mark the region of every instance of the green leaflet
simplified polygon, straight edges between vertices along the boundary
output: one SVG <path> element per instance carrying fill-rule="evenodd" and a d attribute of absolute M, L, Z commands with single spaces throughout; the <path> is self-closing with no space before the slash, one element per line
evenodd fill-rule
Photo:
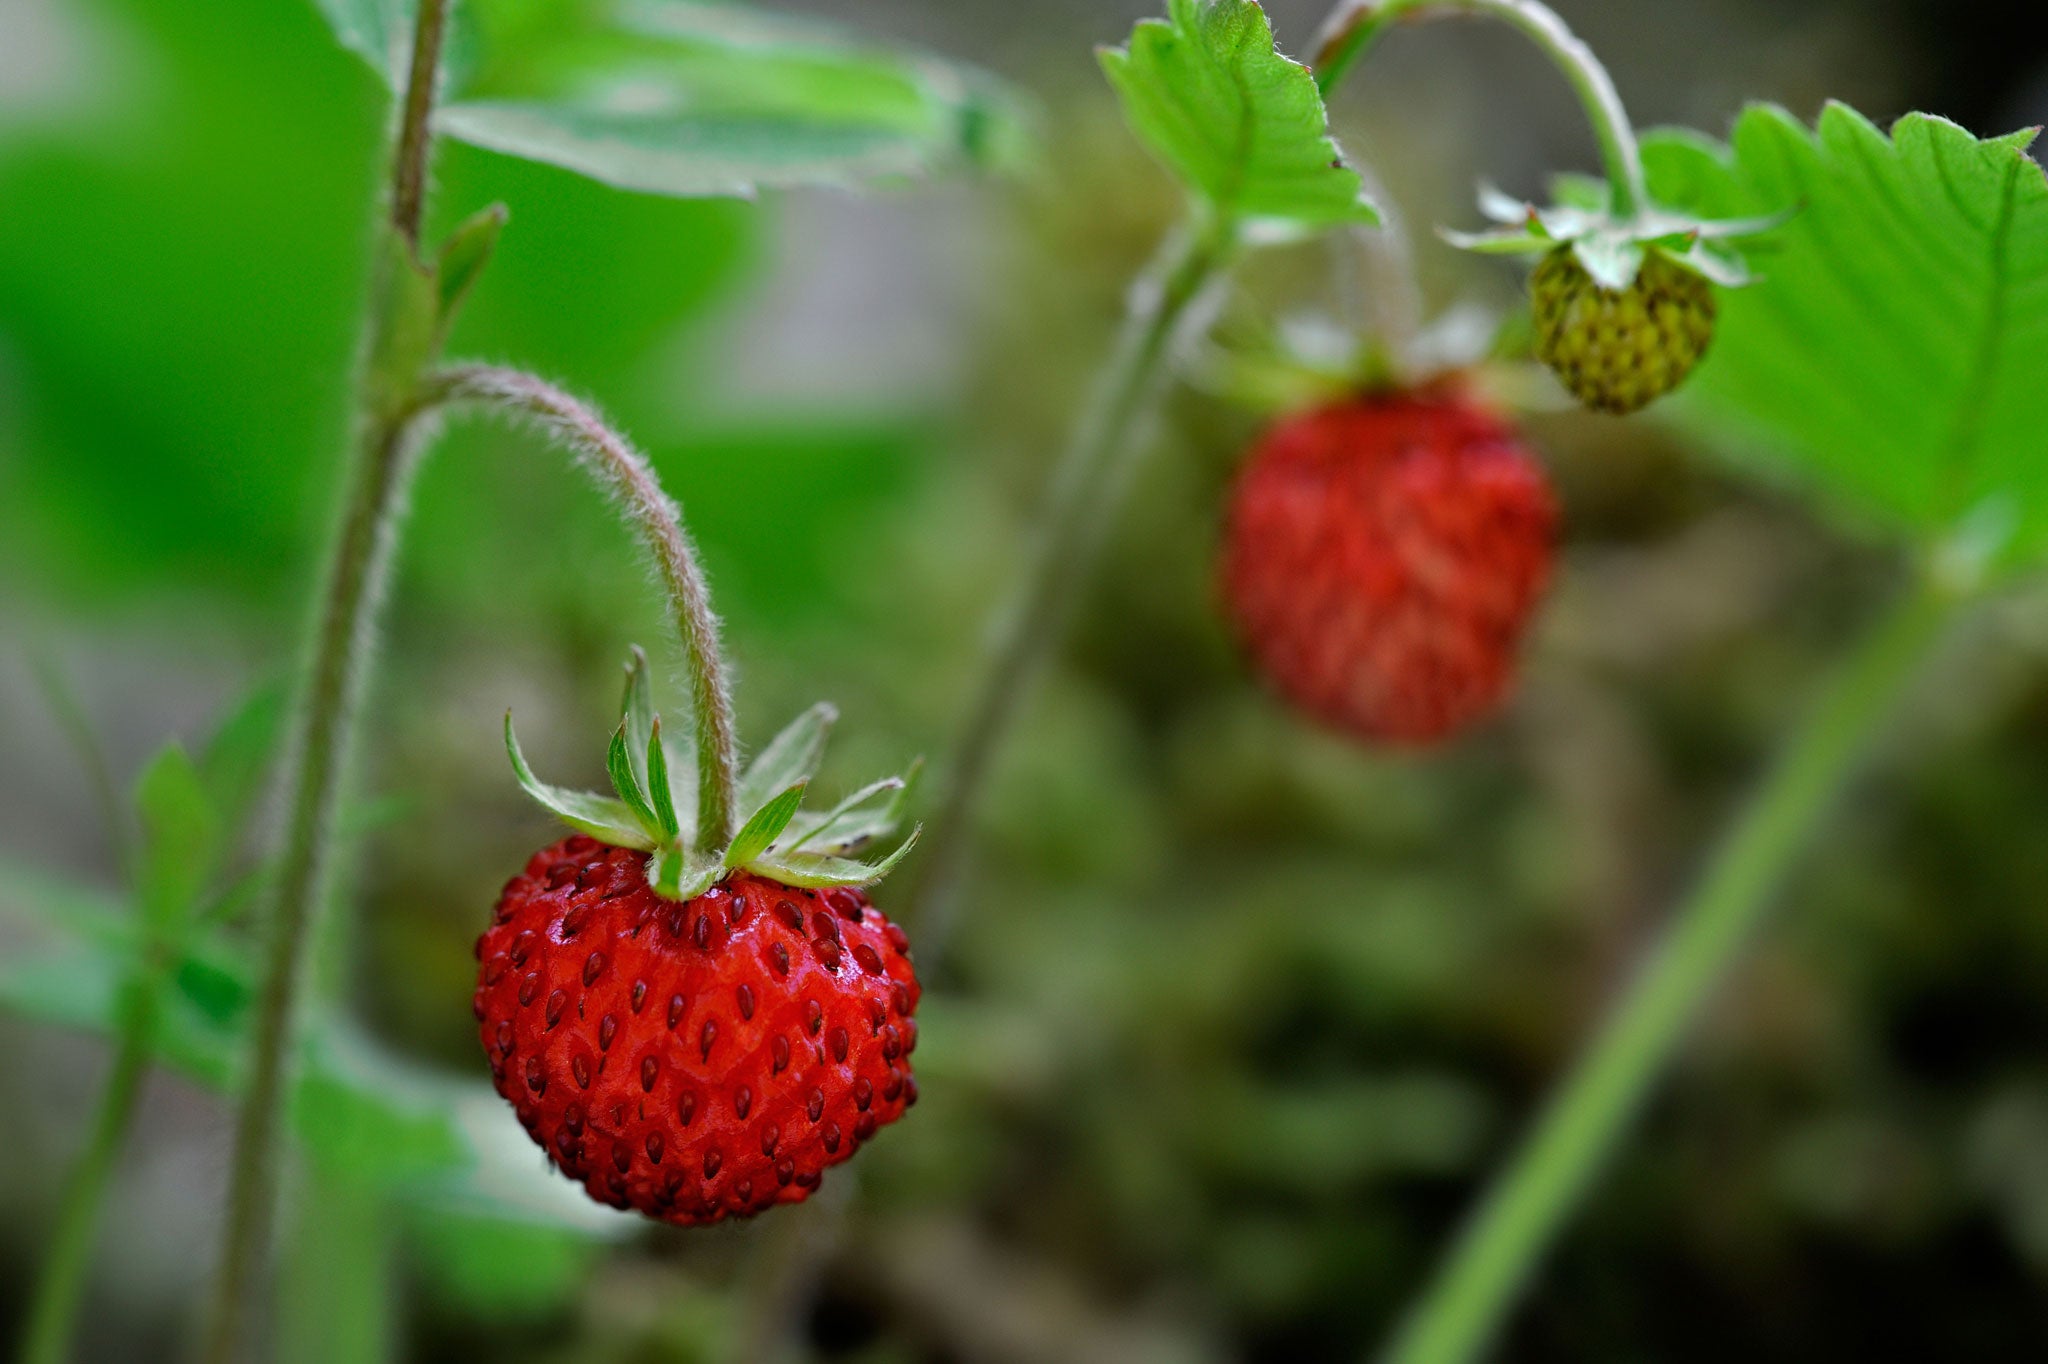
<path fill-rule="evenodd" d="M 2034 562 L 2048 546 L 2048 342 L 2048 178 L 2024 153 L 2030 134 L 1981 139 L 1940 118 L 1910 113 L 1885 134 L 1845 105 L 1832 104 L 1813 130 L 1774 106 L 1751 107 L 1740 117 L 1725 147 L 1683 132 L 1652 134 L 1643 147 L 1652 191 L 1660 201 L 1722 216 L 1799 207 L 1797 215 L 1760 242 L 1741 246 L 1762 282 L 1723 296 L 1716 344 L 1690 386 L 1689 405 L 1759 469 L 1805 487 L 1892 534 L 1918 542 L 1940 540 L 1965 523 L 2001 525 L 2004 566 Z"/>
<path fill-rule="evenodd" d="M 1013 164 L 1029 141 L 1019 100 L 982 72 L 923 54 L 887 50 L 831 25 L 698 0 L 615 0 L 534 6 L 513 0 L 474 0 L 455 9 L 466 67 L 453 72 L 436 128 L 471 144 L 565 168 L 622 188 L 674 196 L 749 196 L 764 188 L 822 185 L 847 187 Z M 316 0 L 344 46 L 364 57 L 395 91 L 403 87 L 415 8 L 413 0 Z"/>
<path fill-rule="evenodd" d="M 1364 194 L 1359 176 L 1341 164 L 1341 153 L 1329 133 L 1323 100 L 1308 69 L 1278 54 L 1266 14 L 1253 0 L 1170 0 L 1168 19 L 1139 22 L 1124 49 L 1104 49 L 1099 57 L 1133 130 L 1222 224 L 1263 240 L 1292 238 L 1340 224 L 1378 222 L 1378 212 Z"/>

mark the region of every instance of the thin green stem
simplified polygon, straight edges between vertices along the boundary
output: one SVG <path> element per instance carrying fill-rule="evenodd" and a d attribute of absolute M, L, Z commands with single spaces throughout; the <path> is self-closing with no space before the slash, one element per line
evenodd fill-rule
<path fill-rule="evenodd" d="M 1536 0 L 1350 0 L 1333 13 L 1322 31 L 1315 64 L 1318 83 L 1326 95 L 1335 89 L 1366 51 L 1396 22 L 1459 15 L 1482 15 L 1499 19 L 1523 33 L 1547 53 L 1564 74 L 1578 98 L 1593 129 L 1606 170 L 1614 216 L 1628 219 L 1650 203 L 1635 133 L 1606 69 L 1554 12 Z"/>
<path fill-rule="evenodd" d="M 1580 1059 L 1490 1191 L 1385 1357 L 1392 1364 L 1452 1364 L 1471 1359 L 1490 1341 L 1524 1282 L 1681 1041 L 1700 1006 L 1747 940 L 1799 849 L 1807 842 L 1895 702 L 1963 598 L 1931 574 L 1894 606 L 1853 651 L 1746 805 L 1692 894 L 1680 907 Z"/>
<path fill-rule="evenodd" d="M 1156 411 L 1177 345 L 1209 322 L 1218 285 L 1235 251 L 1228 238 L 1184 229 L 1171 238 L 1135 290 L 1115 352 L 1058 473 L 1038 544 L 1015 600 L 998 620 L 978 687 L 943 778 L 944 788 L 927 836 L 928 856 L 904 917 L 915 922 L 926 971 L 941 951 L 951 925 L 953 891 L 990 765 L 1093 568 L 1110 527 L 1147 450 L 1141 429 Z"/>
<path fill-rule="evenodd" d="M 666 495 L 646 458 L 584 402 L 536 377 L 513 369 L 485 366 L 457 366 L 436 374 L 427 387 L 437 400 L 481 404 L 534 421 L 578 459 L 612 497 L 650 549 L 667 592 L 690 677 L 696 726 L 699 797 L 698 852 L 720 854 L 734 835 L 737 746 L 729 685 L 719 646 L 719 622 L 712 608 L 707 583 L 676 503 Z"/>
<path fill-rule="evenodd" d="M 117 1047 L 93 1122 L 89 1143 L 71 1171 L 62 1194 L 58 1221 L 38 1278 L 21 1349 L 21 1364 L 64 1364 L 70 1355 L 72 1337 L 106 1191 L 154 1052 L 167 953 L 159 945 L 146 948 L 125 985 L 117 1021 Z"/>
<path fill-rule="evenodd" d="M 278 1135 L 311 928 L 324 898 L 334 854 L 336 821 L 374 638 L 374 622 L 408 485 L 419 408 L 410 389 L 417 375 L 391 369 L 392 337 L 373 334 L 358 397 L 360 433 L 341 523 L 321 600 L 308 681 L 297 715 L 296 763 L 277 874 L 277 896 L 257 1013 L 251 1067 L 236 1124 L 223 1243 L 203 1345 L 207 1364 L 231 1364 L 241 1353 L 268 1252 L 281 1160 Z M 431 140 L 429 128 L 448 0 L 421 0 L 416 11 L 408 86 L 402 101 L 393 165 L 390 223 L 416 257 Z M 372 332 L 390 324 L 382 310 L 402 283 L 392 273 L 407 266 L 386 256 L 379 258 Z"/>

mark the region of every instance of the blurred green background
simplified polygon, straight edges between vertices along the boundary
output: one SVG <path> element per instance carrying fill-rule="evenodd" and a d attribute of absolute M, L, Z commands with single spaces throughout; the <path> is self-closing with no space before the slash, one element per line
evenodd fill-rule
<path fill-rule="evenodd" d="M 836 1237 L 814 1208 L 690 1235 L 588 1210 L 581 1229 L 392 1194 L 376 1142 L 297 1181 L 278 1326 L 288 1360 L 697 1361 L 775 1350 L 855 1361 L 1340 1360 L 1376 1342 L 1708 843 L 1822 665 L 1887 584 L 1886 556 L 1719 475 L 1712 454 L 1653 422 L 1533 415 L 1568 509 L 1568 557 L 1513 706 L 1480 734 L 1427 758 L 1381 757 L 1303 728 L 1244 677 L 1210 606 L 1216 500 L 1258 419 L 1195 389 L 1181 393 L 1083 619 L 1002 765 L 957 946 L 926 1004 L 920 1109 L 858 1162 L 859 1200 Z M 742 729 L 754 743 L 820 695 L 845 714 L 828 787 L 943 749 L 1056 453 L 1137 269 L 1176 205 L 1118 121 L 1089 54 L 1151 8 L 1134 0 L 879 0 L 830 8 L 871 32 L 983 63 L 1042 100 L 1043 165 L 1026 178 L 726 203 L 657 201 L 457 145 L 436 162 L 441 225 L 499 198 L 513 219 L 452 350 L 538 368 L 600 401 L 651 452 L 703 545 L 742 679 Z M 164 735 L 201 741 L 235 695 L 289 672 L 336 485 L 386 109 L 382 89 L 303 0 L 0 0 L 0 855 L 91 888 L 116 879 L 88 779 L 32 681 L 32 658 L 61 660 L 124 783 Z M 1923 689 L 1862 790 L 1803 864 L 1779 914 L 1542 1276 L 1501 1350 L 1512 1360 L 2031 1358 L 2048 1324 L 2048 604 L 2023 599 L 1986 618 Z M 594 781 L 625 644 L 667 642 L 648 580 L 596 496 L 524 435 L 466 424 L 447 437 L 419 484 L 363 753 L 356 931 L 329 952 L 331 987 L 391 1053 L 476 1081 L 469 950 L 500 884 L 553 831 L 510 782 L 497 727 L 511 705 L 542 772 Z M 1811 115 L 1833 95 L 1882 120 L 1917 106 L 1990 134 L 2048 119 L 2048 37 L 2033 9 L 1917 0 L 1559 0 L 1557 7 L 1606 59 L 1637 119 L 1720 130 L 1748 96 Z M 1534 193 L 1549 169 L 1590 166 L 1590 144 L 1556 76 L 1512 35 L 1450 24 L 1400 37 L 1338 103 L 1339 133 L 1380 168 L 1412 222 L 1466 222 L 1475 177 Z M 214 1240 L 229 1115 L 205 1089 L 160 1077 L 121 1170 L 82 1342 L 92 1360 L 176 1359 Z M 0 1326 L 10 1337 L 104 1062 L 96 1041 L 0 1016 Z M 1327 290 L 1327 257 L 1313 248 L 1260 261 L 1234 315 L 1267 321 Z M 1432 299 L 1513 304 L 1515 274 L 1422 243 Z M 1275 0 L 1283 46 L 1305 51 L 1320 8 Z M 508 1112 L 510 1163 L 539 1170 Z"/>

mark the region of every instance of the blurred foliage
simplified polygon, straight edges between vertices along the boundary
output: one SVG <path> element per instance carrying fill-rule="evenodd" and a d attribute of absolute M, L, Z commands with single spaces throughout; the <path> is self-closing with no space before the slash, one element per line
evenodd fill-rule
<path fill-rule="evenodd" d="M 861 1158 L 862 1201 L 795 1332 L 837 1360 L 1348 1360 L 1380 1337 L 1833 650 L 1891 585 L 1891 562 L 1730 481 L 1669 429 L 1573 416 L 1531 417 L 1571 513 L 1567 562 L 1515 707 L 1489 730 L 1428 761 L 1372 755 L 1303 728 L 1247 684 L 1210 612 L 1212 511 L 1252 420 L 1200 394 L 1183 394 L 1071 647 L 1005 761 L 957 954 L 925 1004 L 918 1111 Z M 528 364 L 595 395 L 648 447 L 700 535 L 744 671 L 742 722 L 751 741 L 823 693 L 849 718 L 827 791 L 945 742 L 990 606 L 1023 546 L 1048 466 L 1136 268 L 1178 206 L 1101 94 L 1053 114 L 1059 175 L 1020 189 L 973 190 L 957 259 L 854 236 L 871 204 L 662 202 L 459 145 L 437 159 L 439 229 L 497 198 L 513 216 L 453 349 Z M 1985 617 L 1917 696 L 1881 767 L 1805 863 L 1778 917 L 1538 1285 L 1505 1351 L 1514 1360 L 2027 1358 L 2048 1263 L 2048 844 L 2048 715 L 2042 602 L 2019 596 Z M 195 650 L 289 661 L 337 470 L 383 113 L 378 83 L 301 3 L 76 0 L 101 46 L 87 105 L 0 133 L 0 666 L 11 680 L 19 623 L 107 659 L 84 703 L 109 728 L 174 727 L 170 678 Z M 595 496 L 522 434 L 464 424 L 447 435 L 420 482 L 366 764 L 360 937 L 340 944 L 337 990 L 362 1027 L 326 1029 L 300 1113 L 329 1139 L 310 1146 L 280 1312 L 294 1360 L 487 1358 L 521 1364 L 711 1360 L 749 1329 L 742 1297 L 809 1209 L 692 1236 L 620 1221 L 551 1178 L 483 1079 L 469 1009 L 473 941 L 499 883 L 552 831 L 505 771 L 497 720 L 515 703 L 537 767 L 593 781 L 622 643 L 663 638 L 653 595 Z M 220 1086 L 241 953 L 233 930 L 181 983 L 168 1081 L 151 1089 L 88 1342 L 99 1359 L 161 1358 L 202 1268 L 222 1119 L 191 1083 Z M 892 249 L 973 283 L 927 317 L 959 364 L 910 397 L 813 402 L 808 373 L 763 392 L 736 379 L 779 358 L 739 324 L 783 279 L 867 269 Z M 1 1317 L 12 1314 L 92 1090 L 96 1055 L 59 1029 L 2 1021 Z M 122 934 L 118 899 L 49 867 L 90 861 L 100 845 L 85 832 L 45 847 L 5 835 L 7 904 L 51 904 L 65 934 Z M 6 978 L 86 1026 L 113 987 L 102 951 L 65 954 L 10 913 L 0 923 Z M 1329 257 L 1306 247 L 1260 261 L 1235 308 L 1252 325 L 1327 290 Z M 863 311 L 797 313 L 849 358 L 895 337 Z M 48 759 L 0 771 L 19 801 L 57 801 L 84 779 Z M 951 218 L 953 199 L 887 200 L 885 238 Z M 1059 30 L 1060 72 L 1083 66 L 1087 34 Z M 47 724 L 6 682 L 6 726 Z"/>

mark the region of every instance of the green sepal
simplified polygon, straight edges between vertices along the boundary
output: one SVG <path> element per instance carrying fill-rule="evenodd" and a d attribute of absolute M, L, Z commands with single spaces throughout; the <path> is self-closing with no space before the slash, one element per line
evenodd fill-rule
<path fill-rule="evenodd" d="M 1552 205 L 1541 207 L 1512 197 L 1482 182 L 1477 195 L 1480 212 L 1499 226 L 1475 233 L 1439 228 L 1439 235 L 1452 246 L 1475 253 L 1542 255 L 1566 245 L 1599 287 L 1617 292 L 1632 285 L 1650 249 L 1659 249 L 1668 259 L 1726 287 L 1740 287 L 1752 279 L 1738 253 L 1707 245 L 1768 232 L 1788 223 L 1799 211 L 1796 206 L 1772 214 L 1714 219 L 1652 206 L 1622 218 L 1610 213 L 1607 183 L 1591 176 L 1565 175 L 1552 178 Z"/>
<path fill-rule="evenodd" d="M 463 221 L 442 243 L 436 268 L 440 340 L 444 340 L 458 310 L 492 255 L 509 213 L 506 204 L 494 203 Z"/>
<path fill-rule="evenodd" d="M 642 851 L 652 850 L 658 842 L 624 802 L 610 797 L 553 786 L 539 781 L 531 770 L 516 739 L 511 712 L 507 710 L 504 729 L 507 752 L 519 784 L 526 793 L 563 822 L 606 843 Z"/>
<path fill-rule="evenodd" d="M 686 900 L 702 894 L 730 871 L 748 870 L 804 887 L 863 886 L 877 880 L 905 856 L 908 842 L 880 862 L 868 863 L 844 856 L 895 830 L 903 815 L 923 764 L 915 762 L 905 775 L 868 783 L 822 814 L 803 814 L 802 803 L 838 712 L 823 702 L 802 713 L 769 743 L 738 784 L 742 828 L 723 848 L 697 848 L 693 801 L 677 790 L 661 722 L 653 706 L 646 657 L 636 648 L 628 660 L 621 718 L 607 745 L 607 770 L 617 798 L 551 787 L 535 778 L 518 745 L 508 711 L 505 728 L 507 752 L 522 788 L 566 823 L 604 842 L 650 853 L 645 872 L 649 887 L 665 899 Z"/>
<path fill-rule="evenodd" d="M 687 848 L 677 845 L 668 845 L 654 851 L 647 866 L 647 875 L 650 886 L 658 895 L 671 900 L 686 901 L 704 893 L 724 875 L 727 869 L 719 860 L 700 858 Z"/>
<path fill-rule="evenodd" d="M 747 819 L 791 786 L 808 782 L 815 774 L 838 712 L 830 703 L 820 702 L 805 711 L 775 736 L 743 774 L 737 792 L 738 812 Z"/>
<path fill-rule="evenodd" d="M 638 644 L 631 646 L 625 668 L 625 681 L 621 704 L 621 715 L 627 727 L 626 738 L 629 753 L 636 774 L 644 783 L 647 779 L 647 760 L 653 729 L 655 713 L 648 660 L 644 651 Z"/>
<path fill-rule="evenodd" d="M 654 812 L 641 777 L 635 769 L 627 739 L 628 723 L 623 719 L 611 738 L 607 754 L 607 772 L 621 800 L 650 836 L 659 844 L 667 832 Z"/>
<path fill-rule="evenodd" d="M 647 788 L 652 797 L 654 811 L 660 827 L 669 840 L 677 839 L 682 831 L 675 804 L 661 731 L 660 718 L 656 716 L 652 719 L 646 748 Z"/>
<path fill-rule="evenodd" d="M 902 777 L 883 778 L 849 795 L 830 811 L 807 821 L 809 828 L 787 846 L 785 852 L 794 853 L 817 841 L 823 850 L 836 854 L 848 853 L 893 831 L 900 823 L 922 771 L 923 759 L 916 760 Z M 877 795 L 887 792 L 890 798 L 875 810 L 861 809 Z"/>
<path fill-rule="evenodd" d="M 728 846 L 723 858 L 723 865 L 729 869 L 743 867 L 761 857 L 788 826 L 801 806 L 808 784 L 801 782 L 783 791 L 753 814 Z"/>
<path fill-rule="evenodd" d="M 915 844 L 922 829 L 916 827 L 898 848 L 878 862 L 870 863 L 825 854 L 801 852 L 765 855 L 752 861 L 751 869 L 789 885 L 815 889 L 836 886 L 862 887 L 880 880 L 900 862 Z"/>

